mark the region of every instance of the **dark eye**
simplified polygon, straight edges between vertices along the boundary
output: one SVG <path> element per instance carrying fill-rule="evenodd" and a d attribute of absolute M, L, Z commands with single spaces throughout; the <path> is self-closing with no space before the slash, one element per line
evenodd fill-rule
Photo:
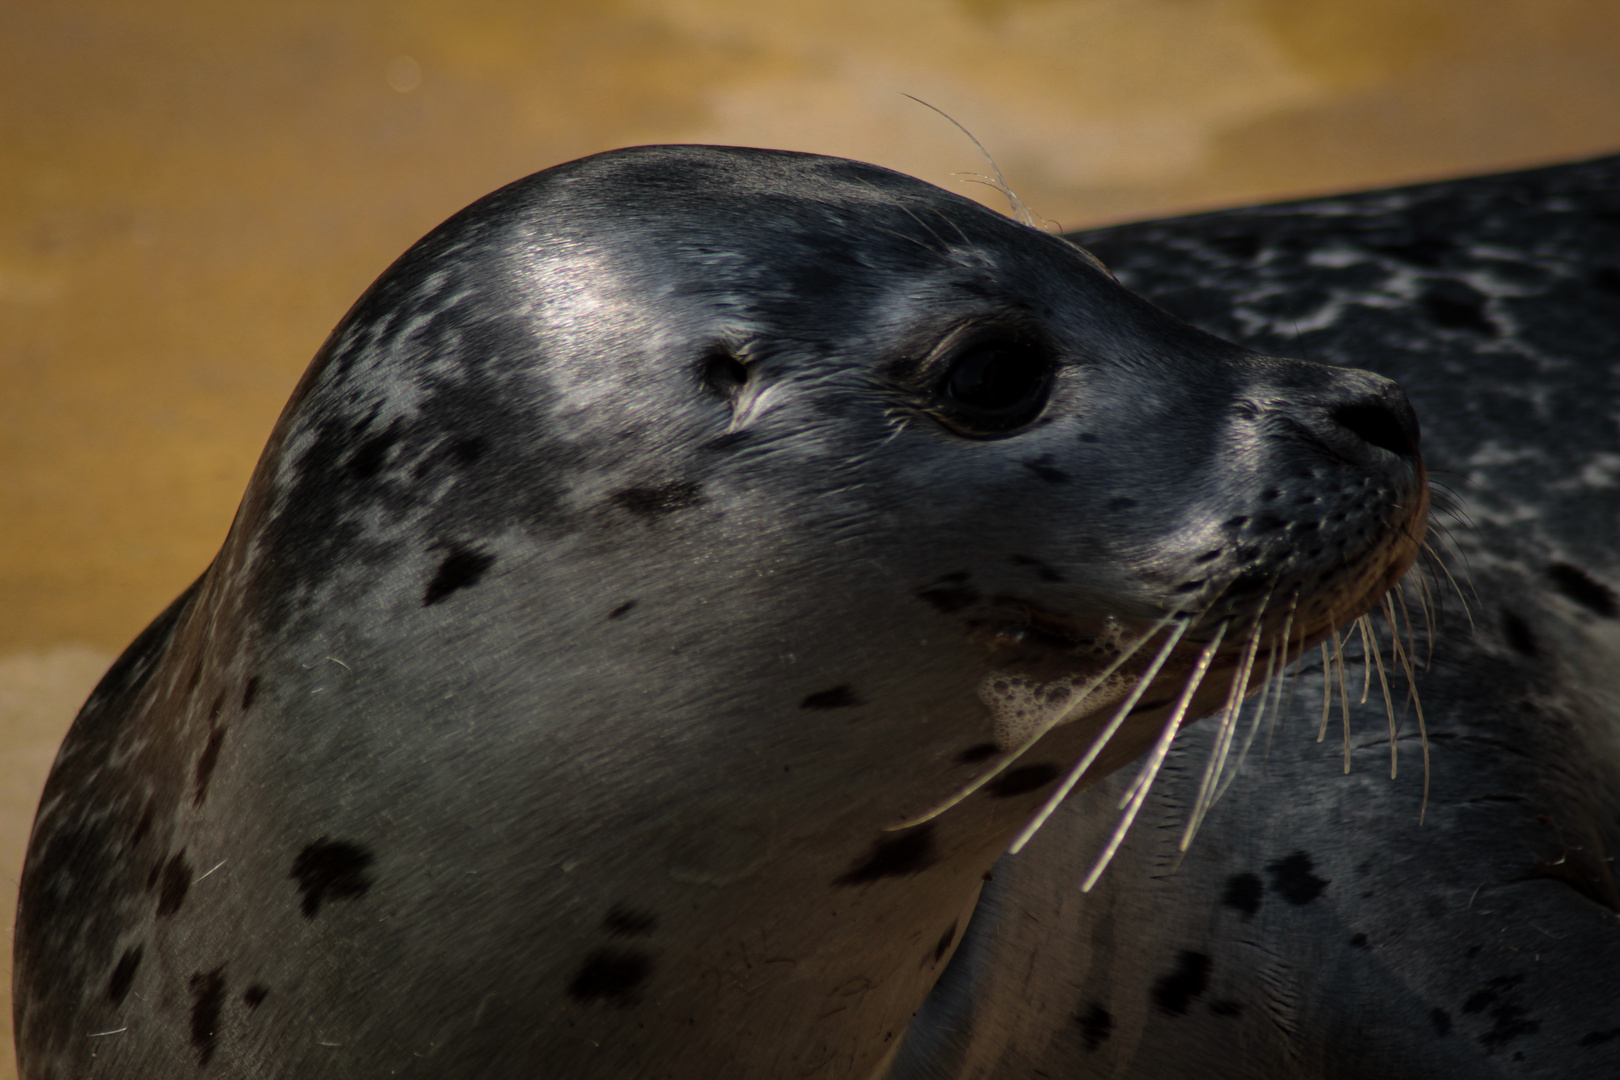
<path fill-rule="evenodd" d="M 945 420 L 966 435 L 993 435 L 1012 431 L 1033 421 L 1045 406 L 1051 387 L 1053 365 L 1049 354 L 1036 346 L 1013 339 L 990 338 L 965 345 L 949 363 L 937 404 Z"/>

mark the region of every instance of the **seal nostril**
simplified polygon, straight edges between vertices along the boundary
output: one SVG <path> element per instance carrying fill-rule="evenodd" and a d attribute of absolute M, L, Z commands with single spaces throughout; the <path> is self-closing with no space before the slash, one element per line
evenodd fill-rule
<path fill-rule="evenodd" d="M 1418 439 L 1415 421 L 1410 416 L 1378 403 L 1364 403 L 1336 408 L 1331 414 L 1332 419 L 1368 443 L 1402 457 L 1411 457 L 1416 450 Z"/>

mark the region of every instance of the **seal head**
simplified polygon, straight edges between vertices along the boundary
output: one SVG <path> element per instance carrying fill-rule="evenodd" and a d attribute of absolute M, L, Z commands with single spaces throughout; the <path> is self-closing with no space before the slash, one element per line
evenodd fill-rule
<path fill-rule="evenodd" d="M 24 876 L 17 939 L 18 1027 L 24 1076 L 144 1077 L 215 1064 L 244 1076 L 727 1077 L 867 1074 L 879 1064 L 949 957 L 986 870 L 1136 682 L 1149 683 L 1084 782 L 1142 752 L 1184 690 L 1193 715 L 1220 704 L 1249 639 L 1303 647 L 1370 606 L 1411 564 L 1427 506 L 1415 418 L 1396 385 L 1373 374 L 1254 354 L 1187 326 L 1127 292 L 1079 248 L 901 174 L 841 159 L 737 148 L 677 146 L 627 149 L 563 165 L 504 188 L 447 221 L 390 267 L 337 327 L 292 396 L 215 564 L 109 673 L 74 726 L 47 787 Z M 1182 644 L 1146 679 L 1148 658 L 1173 625 Z M 925 824 L 885 830 L 970 791 Z"/>

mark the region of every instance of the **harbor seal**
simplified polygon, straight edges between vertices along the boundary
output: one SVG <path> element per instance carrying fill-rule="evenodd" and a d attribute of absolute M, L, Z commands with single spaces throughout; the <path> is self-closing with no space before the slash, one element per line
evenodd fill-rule
<path fill-rule="evenodd" d="M 17 1040 L 26 1079 L 168 1077 L 695 1077 L 864 1076 L 881 1067 L 957 944 L 989 867 L 1069 772 L 1083 786 L 1166 739 L 1181 721 L 1240 696 L 1260 654 L 1286 659 L 1372 606 L 1412 563 L 1428 509 L 1415 415 L 1395 383 L 1374 374 L 1252 353 L 1189 327 L 1129 293 L 1080 248 L 909 177 L 841 159 L 737 148 L 640 147 L 587 158 L 518 181 L 451 218 L 392 265 L 339 324 L 292 395 L 215 562 L 117 661 L 75 721 L 45 789 L 21 883 L 16 942 Z"/>
<path fill-rule="evenodd" d="M 1620 637 L 1620 365 L 1620 156 L 1596 161 L 1097 230 L 1078 234 L 1130 287 L 1202 327 L 1264 351 L 1285 347 L 1322 361 L 1370 368 L 1400 380 L 1425 418 L 1425 456 L 1462 504 L 1445 516 L 1461 595 L 1437 574 L 1441 605 L 1418 683 L 1433 761 L 1426 803 L 1415 711 L 1405 713 L 1394 780 L 1383 703 L 1351 704 L 1353 769 L 1344 773 L 1339 748 L 1315 742 L 1323 696 L 1321 664 L 1305 664 L 1286 713 L 1184 855 L 1176 843 L 1215 733 L 1199 726 L 1178 743 L 1139 825 L 1096 890 L 1074 890 L 1125 786 L 1114 778 L 1071 800 L 1021 855 L 998 862 L 959 952 L 911 1029 L 891 1080 L 1024 1076 L 1082 1078 L 1545 1078 L 1603 1080 L 1620 1073 Z"/>

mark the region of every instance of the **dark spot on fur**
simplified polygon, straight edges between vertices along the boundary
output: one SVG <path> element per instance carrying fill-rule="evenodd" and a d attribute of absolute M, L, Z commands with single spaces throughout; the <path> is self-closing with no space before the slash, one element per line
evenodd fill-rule
<path fill-rule="evenodd" d="M 1206 991 L 1212 962 L 1208 955 L 1184 949 L 1178 953 L 1176 967 L 1156 980 L 1152 989 L 1152 997 L 1155 1004 L 1166 1015 L 1176 1016 L 1185 1015 L 1193 1001 Z"/>
<path fill-rule="evenodd" d="M 225 695 L 222 691 L 216 697 L 210 707 L 209 714 L 209 720 L 211 725 L 216 724 L 223 711 Z"/>
<path fill-rule="evenodd" d="M 1263 247 L 1261 239 L 1257 236 L 1245 233 L 1237 234 L 1206 236 L 1203 240 L 1212 248 L 1231 259 L 1242 262 L 1251 262 Z"/>
<path fill-rule="evenodd" d="M 1244 1013 L 1243 1005 L 1239 1002 L 1228 1000 L 1218 1000 L 1210 1004 L 1209 1011 L 1216 1016 L 1228 1018 L 1238 1018 Z"/>
<path fill-rule="evenodd" d="M 192 975 L 188 983 L 192 999 L 190 1019 L 190 1042 L 198 1051 L 199 1066 L 206 1066 L 214 1054 L 225 991 L 225 981 L 222 967 L 205 974 L 200 972 Z"/>
<path fill-rule="evenodd" d="M 613 935 L 627 937 L 644 936 L 654 931 L 657 925 L 657 917 L 653 914 L 634 910 L 622 904 L 618 904 L 611 908 L 603 920 L 603 928 Z"/>
<path fill-rule="evenodd" d="M 1368 250 L 1388 255 L 1412 265 L 1427 268 L 1438 268 L 1442 263 L 1444 256 L 1456 248 L 1455 242 L 1441 237 L 1420 237 L 1409 241 L 1368 245 Z"/>
<path fill-rule="evenodd" d="M 1078 438 L 1080 442 L 1087 443 L 1097 443 L 1101 441 L 1099 436 L 1093 433 L 1081 433 Z"/>
<path fill-rule="evenodd" d="M 1138 504 L 1137 500 L 1127 497 L 1115 497 L 1108 500 L 1105 506 L 1108 511 L 1122 511 L 1135 508 Z"/>
<path fill-rule="evenodd" d="M 217 763 L 227 729 L 219 728 L 212 732 L 196 764 L 193 802 L 193 806 L 200 806 L 206 798 L 208 786 Z"/>
<path fill-rule="evenodd" d="M 109 978 L 106 994 L 110 1002 L 116 1006 L 121 1004 L 129 993 L 142 958 L 143 946 L 136 945 L 124 951 Z"/>
<path fill-rule="evenodd" d="M 496 560 L 495 555 L 450 544 L 450 551 L 440 564 L 436 573 L 424 592 L 422 606 L 430 606 L 443 600 L 457 590 L 475 586 Z"/>
<path fill-rule="evenodd" d="M 1590 283 L 1597 288 L 1609 292 L 1620 293 L 1620 268 L 1609 266 L 1601 266 L 1592 271 L 1589 277 Z"/>
<path fill-rule="evenodd" d="M 618 619 L 623 617 L 629 613 L 637 604 L 637 600 L 630 600 L 614 608 L 607 616 L 610 619 Z"/>
<path fill-rule="evenodd" d="M 191 882 L 193 869 L 185 857 L 185 848 L 172 857 L 162 868 L 159 880 L 159 898 L 156 913 L 157 917 L 167 917 L 178 913 L 182 906 Z"/>
<path fill-rule="evenodd" d="M 263 1003 L 269 992 L 269 988 L 263 984 L 256 983 L 247 987 L 242 996 L 242 1002 L 250 1010 L 255 1010 Z"/>
<path fill-rule="evenodd" d="M 933 954 L 934 963 L 937 963 L 942 960 L 954 940 L 958 927 L 957 922 L 953 921 L 936 944 Z"/>
<path fill-rule="evenodd" d="M 1047 762 L 1023 766 L 1007 771 L 986 787 L 993 798 L 1007 798 L 1035 791 L 1049 784 L 1061 774 L 1061 769 L 1055 764 Z"/>
<path fill-rule="evenodd" d="M 1058 484 L 1070 482 L 1069 474 L 1054 466 L 1052 455 L 1042 455 L 1040 457 L 1022 462 L 1025 468 L 1042 481 Z"/>
<path fill-rule="evenodd" d="M 1159 698 L 1141 702 L 1130 710 L 1129 715 L 1135 715 L 1152 711 L 1169 705 L 1176 699 L 1172 698 Z"/>
<path fill-rule="evenodd" d="M 1094 1052 L 1110 1037 L 1112 1026 L 1112 1018 L 1110 1012 L 1099 1003 L 1093 1002 L 1083 1013 L 1076 1015 L 1075 1019 L 1080 1028 L 1084 1047 L 1089 1052 Z"/>
<path fill-rule="evenodd" d="M 1258 875 L 1251 873 L 1239 873 L 1228 878 L 1221 900 L 1222 905 L 1239 910 L 1245 920 L 1253 917 L 1261 906 L 1264 890 L 1263 882 Z"/>
<path fill-rule="evenodd" d="M 1567 597 L 1603 617 L 1614 618 L 1620 615 L 1620 600 L 1609 586 L 1594 579 L 1581 569 L 1566 563 L 1559 562 L 1549 565 L 1547 572 L 1555 587 Z"/>
<path fill-rule="evenodd" d="M 699 505 L 704 501 L 698 484 L 680 481 L 654 486 L 642 486 L 627 488 L 614 493 L 611 498 L 614 503 L 640 517 L 654 519 L 673 512 Z"/>
<path fill-rule="evenodd" d="M 1620 1026 L 1602 1031 L 1594 1031 L 1583 1036 L 1578 1042 L 1578 1046 L 1587 1047 L 1600 1045 L 1620 1036 Z"/>
<path fill-rule="evenodd" d="M 1014 564 L 1035 569 L 1040 580 L 1055 583 L 1061 583 L 1066 580 L 1063 575 L 1041 560 L 1025 555 L 1013 554 L 1010 559 Z"/>
<path fill-rule="evenodd" d="M 1442 1008 L 1436 1007 L 1430 1011 L 1430 1019 L 1438 1037 L 1448 1036 L 1452 1028 L 1452 1020 L 1448 1011 Z"/>
<path fill-rule="evenodd" d="M 261 684 L 260 676 L 252 676 L 246 681 L 241 700 L 241 709 L 244 713 L 251 707 L 256 697 Z"/>
<path fill-rule="evenodd" d="M 800 708 L 824 710 L 860 706 L 865 702 L 847 684 L 807 695 L 800 703 Z"/>
<path fill-rule="evenodd" d="M 304 848 L 294 860 L 289 877 L 297 881 L 299 890 L 303 895 L 301 907 L 305 918 L 313 919 L 326 899 L 340 900 L 360 897 L 369 890 L 373 882 L 365 871 L 374 860 L 373 853 L 361 846 L 323 836 Z"/>
<path fill-rule="evenodd" d="M 1514 612 L 1504 609 L 1500 612 L 1504 638 L 1509 646 L 1521 654 L 1533 658 L 1537 656 L 1539 652 L 1535 638 L 1527 622 Z"/>
<path fill-rule="evenodd" d="M 958 763 L 971 764 L 980 762 L 994 756 L 998 751 L 997 744 L 987 742 L 974 745 L 962 751 L 957 758 Z"/>
<path fill-rule="evenodd" d="M 875 842 L 869 855 L 832 884 L 847 886 L 869 883 L 888 877 L 902 877 L 916 874 L 932 865 L 938 858 L 933 839 L 933 824 L 926 824 L 894 837 Z"/>
<path fill-rule="evenodd" d="M 1292 905 L 1302 906 L 1311 902 L 1321 895 L 1331 881 L 1313 875 L 1314 863 L 1306 852 L 1300 851 L 1267 865 L 1266 870 L 1271 876 L 1273 889 Z"/>
<path fill-rule="evenodd" d="M 202 674 L 202 662 L 199 660 L 193 667 L 188 677 L 187 688 L 186 692 L 188 695 L 194 692 L 197 688 L 201 680 Z"/>
<path fill-rule="evenodd" d="M 137 847 L 148 834 L 153 823 L 154 807 L 148 802 L 137 825 L 128 842 L 130 848 Z"/>
<path fill-rule="evenodd" d="M 1363 949 L 1369 949 L 1369 939 L 1365 933 L 1358 932 L 1349 939 L 1349 944 L 1353 947 Z"/>
<path fill-rule="evenodd" d="M 584 964 L 568 988 L 568 993 L 578 1001 L 605 1001 L 622 1007 L 635 1004 L 638 999 L 635 991 L 651 973 L 653 964 L 649 955 L 635 951 L 597 950 L 587 957 Z"/>
<path fill-rule="evenodd" d="M 1443 279 L 1432 283 L 1430 288 L 1420 299 L 1421 306 L 1428 317 L 1434 324 L 1444 329 L 1470 331 L 1488 337 L 1496 337 L 1500 331 L 1485 313 L 1486 298 L 1467 283 L 1452 279 Z"/>
<path fill-rule="evenodd" d="M 971 587 L 944 584 L 929 586 L 917 591 L 916 596 L 930 604 L 941 613 L 950 614 L 977 603 L 980 598 L 979 592 Z"/>
<path fill-rule="evenodd" d="M 351 474 L 358 480 L 368 480 L 374 477 L 381 469 L 394 445 L 399 441 L 400 433 L 392 424 L 389 428 L 362 442 L 349 458 L 348 464 Z"/>
<path fill-rule="evenodd" d="M 481 436 L 470 436 L 456 439 L 448 446 L 448 454 L 456 464 L 462 467 L 467 467 L 477 462 L 483 455 L 487 447 L 487 440 Z"/>
<path fill-rule="evenodd" d="M 1524 975 L 1498 977 L 1490 981 L 1464 1001 L 1463 1012 L 1471 1014 L 1485 1012 L 1493 1021 L 1493 1028 L 1479 1037 L 1479 1042 L 1490 1050 L 1497 1050 L 1516 1038 L 1539 1031 L 1539 1021 L 1527 1017 L 1527 1010 L 1510 992 L 1523 981 Z"/>

